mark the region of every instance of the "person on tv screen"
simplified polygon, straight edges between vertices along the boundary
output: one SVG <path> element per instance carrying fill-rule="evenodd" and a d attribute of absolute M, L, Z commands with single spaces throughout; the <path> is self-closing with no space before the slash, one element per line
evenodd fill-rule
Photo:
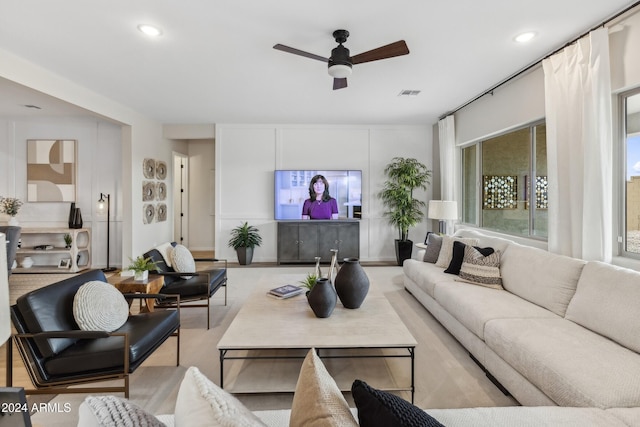
<path fill-rule="evenodd" d="M 329 191 L 329 184 L 325 177 L 321 175 L 316 175 L 311 179 L 309 187 L 309 199 L 306 199 L 303 205 L 302 214 L 302 219 L 338 219 L 338 208 L 336 199 L 330 196 Z"/>

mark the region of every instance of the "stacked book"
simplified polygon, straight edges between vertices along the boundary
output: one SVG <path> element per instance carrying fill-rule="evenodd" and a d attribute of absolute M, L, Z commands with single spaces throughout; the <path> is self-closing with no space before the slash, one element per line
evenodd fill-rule
<path fill-rule="evenodd" d="M 281 299 L 286 299 L 300 294 L 304 292 L 304 289 L 301 287 L 293 285 L 285 285 L 269 290 L 268 295 Z"/>

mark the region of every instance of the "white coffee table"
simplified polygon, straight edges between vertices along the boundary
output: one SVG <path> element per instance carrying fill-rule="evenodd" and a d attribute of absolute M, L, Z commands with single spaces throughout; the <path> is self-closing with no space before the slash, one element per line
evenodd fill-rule
<path fill-rule="evenodd" d="M 415 394 L 414 378 L 416 341 L 385 297 L 371 292 L 359 309 L 345 309 L 339 301 L 330 318 L 323 319 L 315 317 L 304 294 L 284 300 L 279 300 L 266 295 L 267 290 L 274 287 L 272 283 L 269 287 L 258 287 L 248 298 L 218 343 L 217 347 L 220 354 L 220 386 L 224 388 L 224 360 L 269 358 L 267 359 L 292 358 L 279 352 L 266 356 L 256 356 L 246 352 L 253 350 L 286 350 L 315 348 L 321 358 L 406 358 L 410 360 L 411 382 L 409 387 L 392 389 L 395 391 L 410 391 L 412 402 Z M 399 349 L 401 352 L 387 352 L 353 353 L 353 349 Z"/>

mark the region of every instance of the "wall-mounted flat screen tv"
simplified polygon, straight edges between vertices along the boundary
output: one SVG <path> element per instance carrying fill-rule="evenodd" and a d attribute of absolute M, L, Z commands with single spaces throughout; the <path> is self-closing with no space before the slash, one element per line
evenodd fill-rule
<path fill-rule="evenodd" d="M 312 178 L 317 175 L 323 175 L 329 183 L 329 194 L 338 201 L 339 219 L 360 219 L 362 208 L 362 170 L 276 170 L 274 174 L 275 190 L 275 220 L 300 220 L 302 216 L 302 209 L 305 200 L 309 198 L 309 186 Z"/>

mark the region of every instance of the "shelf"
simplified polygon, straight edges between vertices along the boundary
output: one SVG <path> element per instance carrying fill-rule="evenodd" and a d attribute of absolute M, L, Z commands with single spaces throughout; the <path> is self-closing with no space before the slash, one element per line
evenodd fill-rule
<path fill-rule="evenodd" d="M 91 268 L 88 266 L 78 266 L 76 271 L 72 271 L 68 268 L 59 268 L 54 265 L 35 265 L 29 268 L 18 267 L 12 270 L 12 274 L 45 274 L 49 273 L 62 274 L 74 274 L 81 271 Z"/>
<path fill-rule="evenodd" d="M 76 273 L 91 267 L 91 230 L 87 228 L 76 229 L 62 228 L 22 228 L 21 233 L 21 246 L 17 251 L 17 259 L 18 267 L 12 270 L 12 273 L 36 273 Z M 26 257 L 31 257 L 35 263 L 29 268 L 21 267 L 22 260 Z M 72 239 L 71 248 L 64 248 L 64 234 L 70 234 Z M 69 260 L 70 268 L 58 268 L 60 260 Z M 52 245 L 53 249 L 45 250 L 33 248 L 40 245 Z"/>

